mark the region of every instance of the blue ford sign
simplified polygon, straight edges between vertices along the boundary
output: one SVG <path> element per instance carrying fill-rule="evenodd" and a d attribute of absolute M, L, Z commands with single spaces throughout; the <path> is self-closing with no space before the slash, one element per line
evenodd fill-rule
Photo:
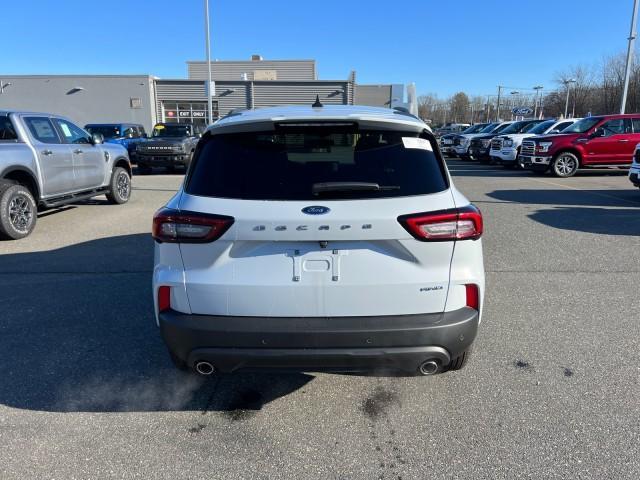
<path fill-rule="evenodd" d="M 519 108 L 514 108 L 512 111 L 513 114 L 517 116 L 523 116 L 530 115 L 533 113 L 533 109 L 526 107 L 517 107 Z"/>
<path fill-rule="evenodd" d="M 309 206 L 304 208 L 300 211 L 308 215 L 322 215 L 327 213 L 331 210 L 327 207 L 323 206 Z"/>

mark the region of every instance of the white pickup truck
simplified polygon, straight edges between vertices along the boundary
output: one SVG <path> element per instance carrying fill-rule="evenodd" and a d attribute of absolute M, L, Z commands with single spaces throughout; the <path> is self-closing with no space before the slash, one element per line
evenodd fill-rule
<path fill-rule="evenodd" d="M 500 163 L 506 168 L 521 167 L 519 156 L 523 140 L 530 137 L 559 133 L 580 119 L 570 119 L 556 120 L 552 119 L 543 121 L 524 121 L 515 123 L 523 123 L 522 127 L 519 131 L 495 137 L 491 142 L 490 155 L 491 159 Z"/>
<path fill-rule="evenodd" d="M 111 203 L 122 204 L 128 202 L 131 192 L 131 167 L 126 148 L 116 144 L 104 144 L 102 134 L 91 135 L 66 118 L 49 114 L 11 111 L 0 111 L 0 238 L 17 239 L 25 237 L 33 231 L 36 223 L 38 209 L 54 207 L 104 194 Z"/>

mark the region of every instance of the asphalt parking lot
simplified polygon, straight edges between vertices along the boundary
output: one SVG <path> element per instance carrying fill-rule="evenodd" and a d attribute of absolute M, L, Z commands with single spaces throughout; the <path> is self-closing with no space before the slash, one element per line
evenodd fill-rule
<path fill-rule="evenodd" d="M 426 378 L 412 378 L 319 374 L 244 374 L 205 380 L 174 371 L 154 324 L 150 292 L 153 246 L 149 233 L 152 213 L 170 197 L 183 178 L 179 175 L 135 176 L 133 198 L 126 206 L 111 206 L 100 199 L 41 214 L 33 236 L 17 242 L 0 242 L 0 479 L 176 478 L 317 479 L 510 478 L 640 478 L 640 332 L 638 290 L 640 275 L 640 191 L 632 188 L 623 171 L 586 173 L 564 180 L 454 160 L 448 161 L 457 186 L 483 210 L 485 221 L 486 310 L 472 360 L 464 370 Z"/>

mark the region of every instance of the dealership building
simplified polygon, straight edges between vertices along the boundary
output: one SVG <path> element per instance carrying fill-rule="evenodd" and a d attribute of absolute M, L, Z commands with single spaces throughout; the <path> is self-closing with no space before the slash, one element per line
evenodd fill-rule
<path fill-rule="evenodd" d="M 211 91 L 213 107 L 213 121 L 235 109 L 246 109 L 280 105 L 311 105 L 318 95 L 323 104 L 363 105 L 392 107 L 404 105 L 404 84 L 361 85 L 356 83 L 356 74 L 353 70 L 345 80 L 318 80 L 315 60 L 265 60 L 256 54 L 248 61 L 211 61 L 212 87 L 207 89 L 208 70 L 206 61 L 187 61 L 187 79 L 164 79 L 149 75 L 4 75 L 0 74 L 0 110 L 11 109 L 48 112 L 66 116 L 81 125 L 92 123 L 140 123 L 149 131 L 156 122 L 192 123 L 204 125 L 211 122 L 208 118 L 207 95 Z"/>

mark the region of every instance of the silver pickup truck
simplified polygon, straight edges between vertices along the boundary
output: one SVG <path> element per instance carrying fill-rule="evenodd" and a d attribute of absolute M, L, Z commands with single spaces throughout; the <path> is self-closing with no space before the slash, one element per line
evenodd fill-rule
<path fill-rule="evenodd" d="M 128 202 L 131 191 L 131 167 L 126 148 L 116 144 L 104 144 L 102 134 L 91 135 L 66 118 L 48 114 L 10 111 L 0 111 L 0 238 L 19 239 L 28 235 L 34 230 L 38 208 L 51 208 L 105 194 L 110 203 L 121 204 Z"/>

